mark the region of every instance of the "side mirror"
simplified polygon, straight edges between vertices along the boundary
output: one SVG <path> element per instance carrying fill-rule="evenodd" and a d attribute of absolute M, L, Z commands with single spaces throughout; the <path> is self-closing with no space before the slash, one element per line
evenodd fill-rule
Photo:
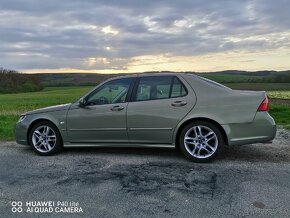
<path fill-rule="evenodd" d="M 85 98 L 81 98 L 79 101 L 79 107 L 85 107 L 87 102 L 86 103 L 86 99 Z"/>

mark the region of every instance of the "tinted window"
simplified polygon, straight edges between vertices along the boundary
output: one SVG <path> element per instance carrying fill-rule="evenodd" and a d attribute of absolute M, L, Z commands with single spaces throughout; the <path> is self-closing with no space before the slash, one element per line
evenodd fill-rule
<path fill-rule="evenodd" d="M 172 88 L 171 97 L 179 97 L 184 96 L 188 93 L 187 92 L 183 84 L 175 77 L 174 76 Z"/>
<path fill-rule="evenodd" d="M 139 84 L 137 90 L 136 101 L 153 100 L 158 99 L 166 99 L 172 97 L 178 97 L 183 96 L 187 94 L 186 90 L 184 86 L 176 77 L 170 76 L 155 76 L 153 77 L 144 77 L 140 78 Z"/>
<path fill-rule="evenodd" d="M 100 105 L 105 104 L 120 103 L 125 102 L 126 98 L 130 85 L 132 81 L 132 78 L 124 78 L 126 79 L 121 79 L 110 81 L 104 84 L 89 95 L 87 98 L 88 105 Z"/>
<path fill-rule="evenodd" d="M 171 77 L 144 77 L 140 79 L 140 81 L 138 87 L 136 100 L 139 101 L 149 100 L 160 99 L 169 98 L 171 82 Z"/>

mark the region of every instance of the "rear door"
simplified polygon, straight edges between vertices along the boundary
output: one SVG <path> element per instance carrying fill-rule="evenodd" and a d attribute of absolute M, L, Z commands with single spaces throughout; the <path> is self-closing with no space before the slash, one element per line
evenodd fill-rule
<path fill-rule="evenodd" d="M 185 85 L 182 77 L 172 76 L 142 76 L 137 79 L 134 89 L 132 99 L 127 108 L 127 121 L 128 133 L 130 142 L 141 143 L 155 143 L 165 144 L 172 143 L 172 136 L 174 129 L 177 125 L 187 114 L 193 107 L 196 100 L 195 95 L 190 87 Z"/>

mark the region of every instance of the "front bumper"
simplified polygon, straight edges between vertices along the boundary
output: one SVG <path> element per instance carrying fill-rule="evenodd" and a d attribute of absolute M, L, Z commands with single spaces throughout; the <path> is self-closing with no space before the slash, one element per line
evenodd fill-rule
<path fill-rule="evenodd" d="M 274 119 L 270 116 L 268 112 L 257 112 L 253 122 L 249 123 L 244 123 L 232 124 L 222 125 L 225 130 L 228 137 L 228 144 L 231 145 L 239 145 L 257 143 L 261 143 L 270 142 L 275 138 L 276 132 L 276 125 Z"/>
<path fill-rule="evenodd" d="M 15 137 L 16 141 L 18 144 L 27 145 L 29 144 L 27 139 L 28 139 L 27 135 L 27 131 L 28 127 L 26 126 L 24 121 L 20 122 L 17 122 L 16 124 L 15 133 Z"/>

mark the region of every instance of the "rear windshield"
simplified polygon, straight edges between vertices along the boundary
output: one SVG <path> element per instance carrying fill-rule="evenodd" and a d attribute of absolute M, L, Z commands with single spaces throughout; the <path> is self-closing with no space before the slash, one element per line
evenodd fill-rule
<path fill-rule="evenodd" d="M 199 76 L 198 77 L 204 81 L 205 81 L 211 84 L 222 88 L 232 90 L 230 88 L 221 84 L 206 78 Z"/>

